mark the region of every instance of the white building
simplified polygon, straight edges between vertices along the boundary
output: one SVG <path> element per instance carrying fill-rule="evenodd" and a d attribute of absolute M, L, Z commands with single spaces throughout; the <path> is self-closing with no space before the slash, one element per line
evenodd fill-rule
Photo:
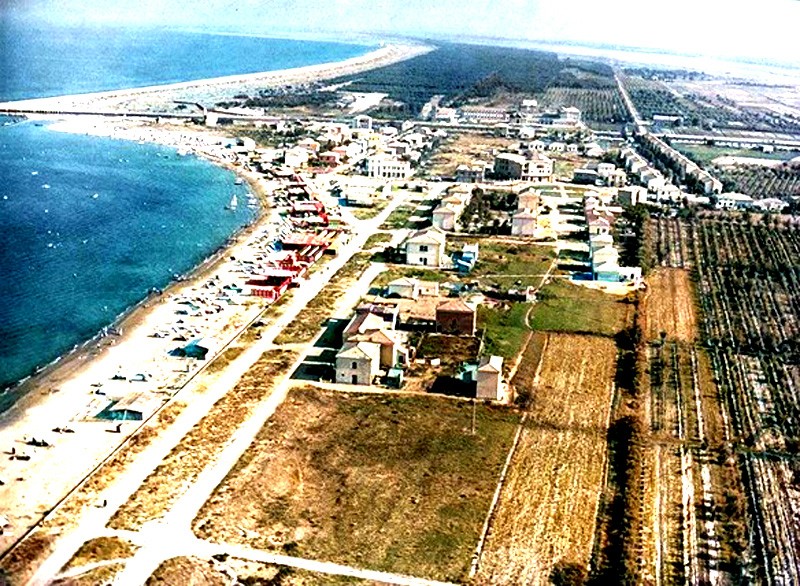
<path fill-rule="evenodd" d="M 336 382 L 342 384 L 371 385 L 373 378 L 379 373 L 380 359 L 380 344 L 368 342 L 346 342 L 336 356 Z"/>
<path fill-rule="evenodd" d="M 548 182 L 552 180 L 553 168 L 553 162 L 549 157 L 533 151 L 528 157 L 519 154 L 511 153 L 500 153 L 495 157 L 494 166 L 494 173 L 497 178 L 502 179 L 510 179 L 534 182 Z"/>
<path fill-rule="evenodd" d="M 753 206 L 767 212 L 781 213 L 790 205 L 786 202 L 777 198 L 765 198 L 753 201 Z"/>
<path fill-rule="evenodd" d="M 752 197 L 745 194 L 732 192 L 728 192 L 717 195 L 715 206 L 716 209 L 745 209 L 751 207 L 754 201 Z"/>
<path fill-rule="evenodd" d="M 630 187 L 625 187 L 618 190 L 617 199 L 621 205 L 634 206 L 640 203 L 644 203 L 647 199 L 647 188 L 636 186 L 628 186 Z"/>
<path fill-rule="evenodd" d="M 476 397 L 480 399 L 487 399 L 497 401 L 503 399 L 502 384 L 502 371 L 503 359 L 499 356 L 481 357 L 476 374 L 477 383 L 476 388 Z"/>
<path fill-rule="evenodd" d="M 436 227 L 431 227 L 416 232 L 411 235 L 406 242 L 406 263 L 412 265 L 437 267 L 442 265 L 445 254 L 446 234 Z"/>
<path fill-rule="evenodd" d="M 309 153 L 306 149 L 297 147 L 286 150 L 284 154 L 284 164 L 289 167 L 298 168 L 307 164 L 310 156 Z"/>
<path fill-rule="evenodd" d="M 522 210 L 527 209 L 537 214 L 541 201 L 540 194 L 536 191 L 531 189 L 523 192 L 518 195 L 517 209 Z"/>
<path fill-rule="evenodd" d="M 404 179 L 410 176 L 412 172 L 411 163 L 385 154 L 377 154 L 367 158 L 366 163 L 366 170 L 369 177 L 388 179 Z"/>
<path fill-rule="evenodd" d="M 391 282 L 387 285 L 387 296 L 415 299 L 419 296 L 420 290 L 420 284 L 417 279 L 405 277 L 401 277 Z"/>
<path fill-rule="evenodd" d="M 538 224 L 537 223 L 537 214 L 527 209 L 523 209 L 514 213 L 512 217 L 512 226 L 511 233 L 513 236 L 532 237 L 536 234 Z"/>
<path fill-rule="evenodd" d="M 453 207 L 447 204 L 442 204 L 433 210 L 432 219 L 433 226 L 445 231 L 455 231 L 458 221 L 459 211 Z"/>

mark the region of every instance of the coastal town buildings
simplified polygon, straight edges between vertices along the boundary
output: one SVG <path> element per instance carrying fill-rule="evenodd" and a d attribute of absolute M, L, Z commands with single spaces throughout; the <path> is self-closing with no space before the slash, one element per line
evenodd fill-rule
<path fill-rule="evenodd" d="M 495 158 L 493 167 L 494 175 L 499 179 L 521 180 L 531 182 L 552 182 L 553 168 L 553 160 L 539 152 L 533 152 L 526 155 L 506 152 L 498 154 Z"/>
<path fill-rule="evenodd" d="M 462 164 L 456 169 L 455 180 L 462 183 L 480 183 L 485 181 L 486 169 L 486 164 L 476 164 L 470 165 Z"/>
<path fill-rule="evenodd" d="M 456 298 L 442 303 L 436 309 L 436 327 L 438 332 L 445 334 L 465 336 L 474 336 L 476 328 L 476 317 L 477 313 L 474 308 L 469 305 L 460 298 Z"/>
<path fill-rule="evenodd" d="M 412 173 L 411 163 L 398 157 L 381 153 L 370 156 L 366 160 L 366 172 L 369 177 L 385 179 L 404 179 L 410 176 Z"/>
<path fill-rule="evenodd" d="M 435 227 L 431 227 L 426 229 L 415 232 L 411 234 L 405 243 L 406 263 L 410 265 L 437 267 L 442 266 L 445 256 L 446 234 L 440 229 Z"/>

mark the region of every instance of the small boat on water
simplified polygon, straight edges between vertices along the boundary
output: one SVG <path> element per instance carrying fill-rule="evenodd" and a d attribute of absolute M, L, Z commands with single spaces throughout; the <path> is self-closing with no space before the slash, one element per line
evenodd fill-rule
<path fill-rule="evenodd" d="M 234 182 L 235 185 L 242 185 L 244 181 L 243 180 L 242 178 L 238 177 L 237 177 Z"/>
<path fill-rule="evenodd" d="M 228 210 L 236 210 L 238 205 L 237 195 L 233 194 L 229 204 L 226 208 Z"/>

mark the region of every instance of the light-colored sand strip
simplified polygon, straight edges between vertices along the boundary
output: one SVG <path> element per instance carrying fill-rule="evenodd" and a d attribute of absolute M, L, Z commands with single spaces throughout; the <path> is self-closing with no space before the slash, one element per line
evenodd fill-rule
<path fill-rule="evenodd" d="M 389 45 L 361 56 L 342 61 L 274 71 L 221 77 L 137 88 L 23 100 L 0 103 L 0 109 L 69 111 L 83 109 L 90 104 L 94 107 L 112 110 L 121 101 L 137 97 L 160 94 L 173 98 L 190 90 L 219 91 L 246 85 L 258 85 L 264 87 L 279 85 L 303 83 L 319 80 L 324 80 L 359 73 L 408 59 L 431 51 L 434 47 L 421 44 L 408 43 Z"/>

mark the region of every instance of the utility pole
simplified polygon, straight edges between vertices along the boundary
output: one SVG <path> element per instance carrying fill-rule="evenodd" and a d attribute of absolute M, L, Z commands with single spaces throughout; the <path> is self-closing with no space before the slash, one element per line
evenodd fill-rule
<path fill-rule="evenodd" d="M 475 435 L 476 427 L 476 402 L 474 398 L 472 400 L 472 416 L 471 431 L 471 435 Z"/>

